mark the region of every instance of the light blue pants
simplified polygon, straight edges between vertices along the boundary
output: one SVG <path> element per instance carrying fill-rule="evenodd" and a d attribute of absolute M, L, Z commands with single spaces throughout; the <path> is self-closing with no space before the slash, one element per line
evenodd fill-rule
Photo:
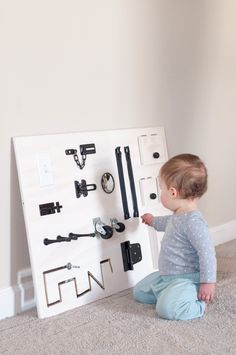
<path fill-rule="evenodd" d="M 157 271 L 143 278 L 139 283 L 137 283 L 133 290 L 133 294 L 136 301 L 147 304 L 156 304 L 156 310 L 159 317 L 172 320 L 187 320 L 202 317 L 205 310 L 205 302 L 199 301 L 197 296 L 199 285 L 199 273 L 176 275 L 161 276 Z"/>

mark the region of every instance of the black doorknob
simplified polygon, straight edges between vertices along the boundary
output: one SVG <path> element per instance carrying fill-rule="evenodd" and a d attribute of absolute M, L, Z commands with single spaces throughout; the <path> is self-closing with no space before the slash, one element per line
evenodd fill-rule
<path fill-rule="evenodd" d="M 158 157 L 159 159 L 160 155 L 158 152 L 154 152 L 153 154 L 153 158 L 157 159 Z"/>

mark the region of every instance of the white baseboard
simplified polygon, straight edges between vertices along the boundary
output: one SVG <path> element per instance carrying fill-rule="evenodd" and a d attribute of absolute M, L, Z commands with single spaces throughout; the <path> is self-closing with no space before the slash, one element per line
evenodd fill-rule
<path fill-rule="evenodd" d="M 213 240 L 214 245 L 216 246 L 220 244 L 225 243 L 232 240 L 236 239 L 236 220 L 232 220 L 222 225 L 211 228 L 210 229 L 210 230 Z"/>
<path fill-rule="evenodd" d="M 15 304 L 13 288 L 11 287 L 10 287 L 0 290 L 0 305 L 1 303 L 0 312 L 0 319 L 5 319 L 3 318 L 9 317 L 15 314 Z"/>
<path fill-rule="evenodd" d="M 34 307 L 36 303 L 34 297 L 34 290 L 32 278 L 31 269 L 25 269 L 18 272 L 17 279 L 17 285 L 11 286 L 4 289 L 0 290 L 0 305 L 1 303 L 0 312 L 0 320 L 5 318 L 10 317 L 25 311 Z"/>
<path fill-rule="evenodd" d="M 0 290 L 0 320 L 9 317 L 13 316 L 29 309 L 35 307 L 35 301 L 34 297 L 27 298 L 27 294 L 34 295 L 34 291 L 32 279 L 31 274 L 31 269 L 26 269 L 18 272 L 17 285 L 13 286 Z M 210 231 L 213 239 L 214 246 L 236 239 L 236 220 L 234 220 L 229 222 L 222 225 L 211 228 L 210 227 Z"/>

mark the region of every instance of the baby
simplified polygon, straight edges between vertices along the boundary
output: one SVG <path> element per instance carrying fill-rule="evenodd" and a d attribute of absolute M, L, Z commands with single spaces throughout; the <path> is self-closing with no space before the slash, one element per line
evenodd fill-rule
<path fill-rule="evenodd" d="M 161 318 L 176 320 L 188 320 L 203 316 L 207 304 L 213 300 L 216 280 L 216 263 L 215 252 L 207 224 L 197 206 L 198 199 L 207 191 L 207 169 L 199 157 L 191 154 L 181 154 L 172 158 L 163 165 L 159 174 L 161 194 L 161 203 L 174 213 L 171 215 L 156 217 L 149 213 L 142 215 L 142 222 L 152 227 L 158 231 L 164 231 L 159 258 L 159 271 L 148 275 L 135 286 L 133 292 L 135 300 L 142 303 L 155 304 L 157 313 Z"/>

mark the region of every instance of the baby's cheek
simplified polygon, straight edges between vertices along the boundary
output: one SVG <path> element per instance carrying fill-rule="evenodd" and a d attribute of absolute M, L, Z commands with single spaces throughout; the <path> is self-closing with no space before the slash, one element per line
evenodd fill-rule
<path fill-rule="evenodd" d="M 166 199 L 165 196 L 161 195 L 160 198 L 161 202 L 165 207 L 166 203 Z"/>

